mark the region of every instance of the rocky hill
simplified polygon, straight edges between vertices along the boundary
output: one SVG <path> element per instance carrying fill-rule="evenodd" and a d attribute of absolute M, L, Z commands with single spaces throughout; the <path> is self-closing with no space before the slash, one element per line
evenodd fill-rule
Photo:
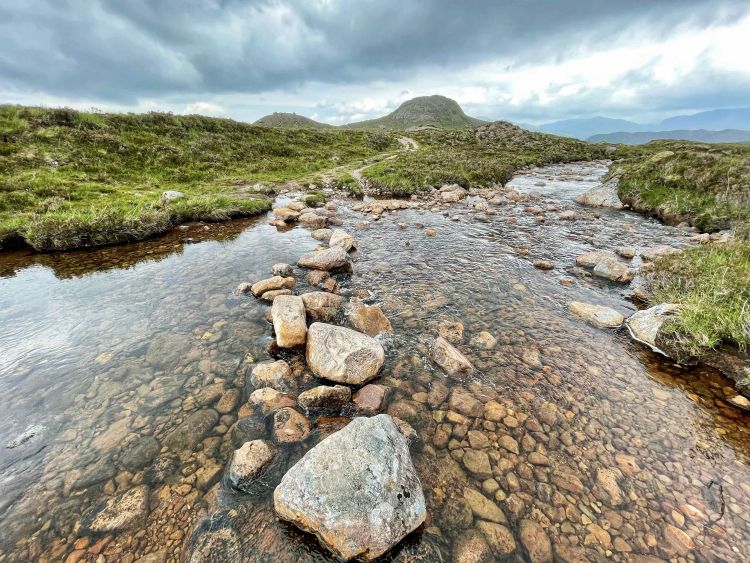
<path fill-rule="evenodd" d="M 593 143 L 600 142 L 617 143 L 634 145 L 647 143 L 654 140 L 679 140 L 709 143 L 745 143 L 750 142 L 750 131 L 734 129 L 726 129 L 721 131 L 701 130 L 681 130 L 659 131 L 625 132 L 618 132 L 593 135 L 586 140 Z"/>
<path fill-rule="evenodd" d="M 456 101 L 440 95 L 433 95 L 414 98 L 404 102 L 393 112 L 381 118 L 349 124 L 343 127 L 358 129 L 407 130 L 415 130 L 432 127 L 443 129 L 474 127 L 486 123 L 479 119 L 467 116 Z"/>
<path fill-rule="evenodd" d="M 331 128 L 331 125 L 319 122 L 306 117 L 293 113 L 275 112 L 261 118 L 254 122 L 254 125 L 273 127 L 294 128 Z"/>

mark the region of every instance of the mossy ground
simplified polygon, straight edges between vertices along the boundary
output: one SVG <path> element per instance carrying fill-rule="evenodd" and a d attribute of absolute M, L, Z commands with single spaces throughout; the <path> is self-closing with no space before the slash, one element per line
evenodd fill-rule
<path fill-rule="evenodd" d="M 395 137 L 375 132 L 257 127 L 225 119 L 153 113 L 140 115 L 86 113 L 71 110 L 0 106 L 0 246 L 14 239 L 22 239 L 38 249 L 62 249 L 139 240 L 164 231 L 176 223 L 191 220 L 216 220 L 261 212 L 271 205 L 263 193 L 252 188 L 257 183 L 272 184 L 295 180 L 301 183 L 319 172 L 347 162 L 357 162 L 399 147 Z M 163 205 L 159 199 L 165 190 L 183 191 L 185 197 Z"/>

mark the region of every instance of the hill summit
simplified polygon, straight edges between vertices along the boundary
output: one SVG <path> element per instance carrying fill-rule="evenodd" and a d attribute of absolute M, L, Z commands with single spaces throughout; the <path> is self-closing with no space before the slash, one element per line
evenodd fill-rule
<path fill-rule="evenodd" d="M 349 128 L 366 129 L 405 130 L 427 127 L 444 128 L 465 128 L 478 126 L 486 122 L 479 119 L 467 116 L 456 101 L 441 95 L 434 95 L 414 98 L 404 102 L 393 112 L 381 118 L 354 123 L 344 126 Z"/>
<path fill-rule="evenodd" d="M 254 125 L 273 127 L 300 128 L 329 128 L 333 126 L 293 113 L 275 112 L 274 113 L 263 117 L 254 122 Z"/>

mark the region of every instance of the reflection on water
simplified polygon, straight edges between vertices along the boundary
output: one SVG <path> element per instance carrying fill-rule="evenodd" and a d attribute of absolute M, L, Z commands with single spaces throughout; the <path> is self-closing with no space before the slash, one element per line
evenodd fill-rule
<path fill-rule="evenodd" d="M 551 167 L 512 181 L 520 192 L 540 192 L 541 199 L 498 207 L 486 220 L 461 203 L 446 216 L 418 208 L 389 214 L 365 227 L 359 214 L 342 210 L 345 226 L 359 241 L 354 274 L 338 280 L 345 296 L 367 290 L 392 320 L 396 334 L 385 342 L 387 359 L 380 382 L 391 387 L 388 411 L 410 422 L 420 435 L 413 455 L 428 501 L 429 523 L 389 557 L 402 561 L 448 561 L 464 549 L 471 530 L 487 517 L 464 498 L 464 489 L 473 488 L 500 507 L 517 544 L 516 555 L 524 559 L 520 530 L 524 521 L 538 522 L 560 554 L 582 552 L 585 560 L 607 555 L 620 561 L 633 554 L 713 560 L 740 560 L 749 547 L 748 417 L 724 403 L 725 380 L 710 369 L 684 370 L 631 343 L 624 333 L 595 330 L 566 312 L 570 299 L 604 304 L 627 314 L 634 310 L 625 289 L 575 270 L 575 256 L 593 248 L 684 244 L 681 232 L 633 214 L 585 211 L 569 201 L 604 171 L 603 165 Z M 222 553 L 225 560 L 328 560 L 315 542 L 274 518 L 269 495 L 274 483 L 248 497 L 214 485 L 243 432 L 265 432 L 263 419 L 244 416 L 245 374 L 254 361 L 265 359 L 271 334 L 262 303 L 232 293 L 238 283 L 268 276 L 272 263 L 289 262 L 318 245 L 303 228 L 280 233 L 262 221 L 252 220 L 175 231 L 163 238 L 134 245 L 68 254 L 40 255 L 6 254 L 0 258 L 0 392 L 4 398 L 5 422 L 0 428 L 0 502 L 4 513 L 0 549 L 11 560 L 64 560 L 72 551 L 87 560 L 135 560 L 148 552 L 177 561 L 185 544 L 197 561 L 202 553 Z M 148 512 L 127 530 L 96 536 L 79 531 L 81 515 L 101 501 L 144 485 L 151 494 Z M 451 380 L 429 362 L 426 346 L 444 320 L 461 320 L 465 331 L 459 346 L 478 369 L 470 379 Z M 316 420 L 316 434 L 303 446 L 285 448 L 276 468 L 279 475 L 317 441 L 346 422 L 330 415 Z M 491 462 L 491 475 L 473 474 L 464 458 L 470 450 L 483 450 Z M 317 384 L 294 353 L 288 358 L 299 375 L 299 389 Z M 482 330 L 493 334 L 498 345 L 486 350 L 474 339 Z M 559 221 L 553 208 L 577 210 L 576 221 Z M 555 270 L 539 271 L 530 264 L 539 257 L 554 262 Z M 528 205 L 549 209 L 543 223 Z M 437 237 L 426 237 L 420 223 L 437 230 Z M 559 284 L 563 276 L 575 278 L 572 287 Z M 308 289 L 301 275 L 298 292 Z"/>

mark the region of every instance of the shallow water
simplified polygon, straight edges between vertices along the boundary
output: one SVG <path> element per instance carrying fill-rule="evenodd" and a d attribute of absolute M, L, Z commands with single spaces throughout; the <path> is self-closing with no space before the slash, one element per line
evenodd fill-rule
<path fill-rule="evenodd" d="M 607 305 L 626 315 L 634 310 L 627 287 L 591 277 L 575 268 L 575 256 L 594 248 L 686 244 L 683 232 L 631 213 L 586 211 L 570 201 L 607 170 L 604 164 L 553 166 L 516 177 L 509 185 L 542 198 L 498 207 L 485 219 L 461 202 L 444 214 L 416 208 L 385 214 L 365 228 L 362 214 L 340 207 L 345 226 L 359 241 L 354 274 L 337 280 L 344 296 L 369 291 L 367 302 L 380 305 L 393 323 L 395 334 L 385 340 L 387 359 L 379 382 L 391 387 L 388 411 L 410 422 L 420 436 L 412 452 L 427 498 L 429 522 L 389 556 L 397 561 L 449 561 L 476 520 L 463 502 L 463 488 L 476 487 L 503 509 L 518 546 L 514 557 L 525 558 L 518 530 L 523 519 L 539 522 L 554 545 L 581 545 L 590 560 L 603 555 L 622 561 L 635 554 L 691 560 L 741 560 L 750 548 L 749 418 L 723 402 L 728 381 L 710 369 L 681 369 L 631 341 L 623 331 L 598 331 L 566 312 L 571 299 Z M 179 229 L 160 239 L 122 247 L 55 255 L 0 254 L 0 388 L 5 416 L 0 431 L 1 560 L 62 560 L 75 549 L 88 560 L 134 560 L 154 551 L 175 561 L 184 550 L 197 561 L 207 552 L 226 560 L 328 560 L 315 541 L 274 518 L 269 495 L 274 481 L 250 497 L 212 486 L 233 450 L 232 431 L 242 401 L 233 403 L 231 389 L 246 395 L 245 376 L 253 362 L 266 359 L 272 330 L 263 317 L 268 306 L 232 292 L 238 283 L 267 277 L 274 262 L 292 262 L 318 244 L 303 227 L 280 232 L 260 219 Z M 131 530 L 81 541 L 77 523 L 91 505 L 145 482 L 152 492 L 148 520 Z M 442 320 L 459 320 L 466 326 L 460 348 L 478 369 L 470 379 L 449 379 L 429 361 L 427 347 Z M 482 403 L 495 400 L 506 409 L 501 421 L 471 419 L 468 426 L 446 422 L 447 403 L 429 404 L 440 385 L 467 390 Z M 194 412 L 222 411 L 194 448 L 164 447 L 164 438 Z M 477 480 L 463 467 L 467 430 L 485 435 L 495 482 Z M 306 444 L 285 449 L 276 469 L 276 478 L 323 436 L 346 421 L 327 416 Z M 125 466 L 126 453 L 149 436 L 156 438 L 157 451 Z M 526 206 L 576 209 L 577 221 L 561 221 L 549 210 L 543 223 Z M 499 340 L 492 350 L 479 349 L 470 340 L 484 330 Z M 298 366 L 301 389 L 316 385 L 297 358 L 285 356 Z M 538 257 L 554 262 L 555 270 L 539 271 L 530 262 Z M 498 446 L 504 435 L 518 443 L 518 454 Z M 438 235 L 427 238 L 422 225 L 435 229 Z M 563 276 L 574 278 L 571 287 L 559 284 Z M 301 274 L 298 293 L 308 289 Z M 435 437 L 448 433 L 448 445 Z M 684 531 L 686 539 L 665 525 Z"/>

